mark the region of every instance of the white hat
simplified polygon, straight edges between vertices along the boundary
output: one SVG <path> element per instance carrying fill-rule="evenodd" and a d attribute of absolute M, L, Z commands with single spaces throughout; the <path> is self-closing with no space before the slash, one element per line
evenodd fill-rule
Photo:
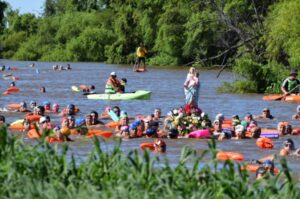
<path fill-rule="evenodd" d="M 218 113 L 215 118 L 217 120 L 225 121 L 224 120 L 224 115 L 222 113 Z"/>
<path fill-rule="evenodd" d="M 43 118 L 42 116 L 39 120 L 39 123 L 42 123 L 46 121 L 47 119 L 47 118 L 43 116 Z"/>
<path fill-rule="evenodd" d="M 116 72 L 111 72 L 110 75 L 112 76 L 116 76 Z"/>

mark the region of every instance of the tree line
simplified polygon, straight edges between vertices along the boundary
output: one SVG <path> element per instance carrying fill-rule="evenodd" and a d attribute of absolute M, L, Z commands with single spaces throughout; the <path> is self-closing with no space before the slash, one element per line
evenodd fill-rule
<path fill-rule="evenodd" d="M 280 83 L 291 68 L 297 69 L 300 61 L 300 33 L 300 5 L 298 0 L 142 0 L 46 0 L 43 7 L 43 12 L 40 17 L 30 13 L 20 14 L 18 10 L 13 10 L 7 2 L 0 0 L 0 58 L 22 60 L 57 61 L 95 61 L 111 63 L 125 63 L 129 64 L 134 61 L 136 48 L 140 42 L 144 43 L 148 51 L 147 60 L 150 65 L 176 65 L 206 67 L 232 68 L 235 73 L 239 74 L 242 78 L 232 84 L 226 84 L 220 90 L 234 92 L 278 92 Z"/>

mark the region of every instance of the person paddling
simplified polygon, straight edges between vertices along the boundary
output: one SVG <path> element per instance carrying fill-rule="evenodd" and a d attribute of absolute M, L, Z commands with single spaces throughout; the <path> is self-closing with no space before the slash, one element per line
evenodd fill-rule
<path fill-rule="evenodd" d="M 284 95 L 294 94 L 298 94 L 299 93 L 299 89 L 298 88 L 300 84 L 300 82 L 297 78 L 298 73 L 297 72 L 296 70 L 292 70 L 289 75 L 289 77 L 284 80 L 282 84 L 281 89 Z"/>
<path fill-rule="evenodd" d="M 117 78 L 117 74 L 115 72 L 111 72 L 109 77 L 106 83 L 105 89 L 105 93 L 108 94 L 114 94 L 118 92 L 122 93 L 121 88 L 121 84 L 119 80 Z"/>

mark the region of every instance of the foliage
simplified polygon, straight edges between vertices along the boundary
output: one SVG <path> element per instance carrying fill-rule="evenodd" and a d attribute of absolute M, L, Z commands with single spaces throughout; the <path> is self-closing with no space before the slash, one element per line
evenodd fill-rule
<path fill-rule="evenodd" d="M 177 165 L 171 166 L 168 162 L 152 156 L 147 150 L 141 156 L 136 149 L 126 154 L 121 151 L 118 143 L 112 151 L 104 151 L 100 145 L 105 144 L 94 138 L 94 148 L 88 158 L 79 162 L 74 156 L 69 154 L 67 145 L 55 146 L 42 142 L 32 145 L 26 145 L 21 141 L 7 135 L 6 130 L 1 126 L 0 133 L 0 164 L 1 178 L 0 194 L 2 198 L 19 198 L 25 195 L 29 198 L 81 198 L 85 197 L 94 198 L 190 198 L 208 197 L 219 198 L 291 198 L 299 198 L 300 192 L 296 186 L 285 161 L 282 162 L 282 173 L 275 177 L 269 176 L 261 180 L 256 181 L 252 180 L 247 171 L 242 171 L 240 167 L 229 161 L 220 164 L 215 158 L 216 144 L 213 140 L 209 145 L 210 149 L 205 151 L 201 154 L 188 148 L 184 148 L 181 152 L 180 160 Z M 203 162 L 206 153 L 211 153 L 214 158 L 209 161 Z"/>
<path fill-rule="evenodd" d="M 229 67 L 248 82 L 237 82 L 234 89 L 226 89 L 241 92 L 277 92 L 281 81 L 286 77 L 282 75 L 292 68 L 299 69 L 300 59 L 300 43 L 299 39 L 300 21 L 300 5 L 298 0 L 284 0 L 280 1 L 268 0 L 205 0 L 192 1 L 188 0 L 169 1 L 151 0 L 132 0 L 128 1 L 120 0 L 45 0 L 43 14 L 40 18 L 32 14 L 21 14 L 16 10 L 12 10 L 7 2 L 0 1 L 0 58 L 12 59 L 55 61 L 105 61 L 109 63 L 125 63 L 132 64 L 135 59 L 135 52 L 140 42 L 144 43 L 147 50 L 147 64 L 162 65 L 186 65 L 216 67 Z"/>

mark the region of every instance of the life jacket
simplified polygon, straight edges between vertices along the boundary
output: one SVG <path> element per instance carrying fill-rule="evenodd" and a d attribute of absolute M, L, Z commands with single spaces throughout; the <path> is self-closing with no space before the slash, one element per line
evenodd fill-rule
<path fill-rule="evenodd" d="M 138 57 L 145 57 L 146 52 L 147 52 L 145 48 L 143 47 L 138 47 L 136 53 Z"/>
<path fill-rule="evenodd" d="M 298 85 L 298 83 L 297 79 L 293 80 L 288 79 L 288 91 L 292 90 L 294 88 Z M 298 93 L 298 89 L 295 89 L 291 92 L 294 93 Z"/>
<path fill-rule="evenodd" d="M 108 94 L 113 94 L 117 92 L 115 89 L 115 88 L 119 88 L 120 84 L 120 83 L 117 79 L 109 78 L 107 81 L 105 88 L 105 93 Z"/>

